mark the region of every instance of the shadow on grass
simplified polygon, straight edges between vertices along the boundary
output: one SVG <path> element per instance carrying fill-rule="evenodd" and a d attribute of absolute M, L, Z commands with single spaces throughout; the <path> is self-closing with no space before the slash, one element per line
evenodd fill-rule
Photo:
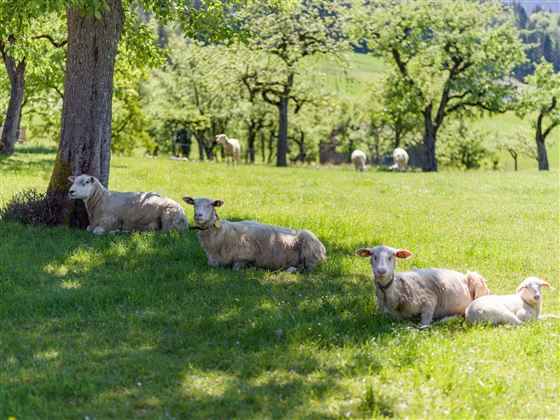
<path fill-rule="evenodd" d="M 0 266 L 2 284 L 2 348 L 6 377 L 4 385 L 7 404 L 0 411 L 0 415 L 34 416 L 48 412 L 68 416 L 91 416 L 186 415 L 198 417 L 325 415 L 313 401 L 320 401 L 336 389 L 344 394 L 341 382 L 347 375 L 379 372 L 382 368 L 381 356 L 369 351 L 352 353 L 343 364 L 329 363 L 339 358 L 333 354 L 348 346 L 362 346 L 370 340 L 394 332 L 395 324 L 382 316 L 373 314 L 374 304 L 369 284 L 358 285 L 345 281 L 346 273 L 335 264 L 325 264 L 311 273 L 297 275 L 256 269 L 234 272 L 225 268 L 209 268 L 194 232 L 96 237 L 83 231 L 71 231 L 65 228 L 45 229 L 0 222 L 0 254 L 7 256 Z M 389 413 L 388 402 L 382 395 L 369 395 L 368 410 L 375 400 Z"/>
<path fill-rule="evenodd" d="M 18 170 L 24 170 L 29 173 L 41 171 L 51 171 L 53 166 L 54 161 L 54 157 L 36 159 L 27 161 L 18 160 L 11 158 L 13 157 L 0 156 L 0 172 L 5 173 L 14 173 Z"/>

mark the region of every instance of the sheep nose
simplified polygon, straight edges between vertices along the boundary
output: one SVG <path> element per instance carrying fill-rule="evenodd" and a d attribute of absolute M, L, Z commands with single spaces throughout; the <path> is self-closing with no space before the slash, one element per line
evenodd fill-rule
<path fill-rule="evenodd" d="M 70 190 L 69 193 L 72 194 L 76 191 L 73 190 Z"/>
<path fill-rule="evenodd" d="M 378 273 L 381 275 L 385 275 L 387 272 L 387 270 L 383 268 L 378 268 Z"/>

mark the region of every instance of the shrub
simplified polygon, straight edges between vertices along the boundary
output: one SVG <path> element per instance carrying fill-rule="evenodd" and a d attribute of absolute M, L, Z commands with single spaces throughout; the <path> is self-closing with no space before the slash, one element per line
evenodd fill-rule
<path fill-rule="evenodd" d="M 33 189 L 27 189 L 15 194 L 11 200 L 4 208 L 0 209 L 0 219 L 7 221 L 14 221 L 29 224 L 48 226 L 54 226 L 57 222 L 59 218 L 59 213 L 56 205 L 52 198 L 45 193 L 40 193 Z"/>

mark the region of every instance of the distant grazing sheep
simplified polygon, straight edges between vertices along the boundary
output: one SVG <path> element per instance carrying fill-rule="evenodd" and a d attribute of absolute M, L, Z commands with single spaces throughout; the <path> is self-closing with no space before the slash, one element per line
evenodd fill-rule
<path fill-rule="evenodd" d="M 409 160 L 409 156 L 405 149 L 400 148 L 396 148 L 393 152 L 393 162 L 394 162 L 392 166 L 390 166 L 390 169 L 395 170 L 401 172 L 405 171 Z"/>
<path fill-rule="evenodd" d="M 224 146 L 224 151 L 226 159 L 229 165 L 229 158 L 231 158 L 233 163 L 239 164 L 240 158 L 241 149 L 239 140 L 233 138 L 229 138 L 224 134 L 220 134 L 216 136 L 216 141 Z"/>
<path fill-rule="evenodd" d="M 197 226 L 199 240 L 208 257 L 208 265 L 213 266 L 223 265 L 230 266 L 235 270 L 251 265 L 274 270 L 301 271 L 313 268 L 326 257 L 326 251 L 324 245 L 308 230 L 298 230 L 262 224 L 254 221 L 231 222 L 219 218 L 215 209 L 223 205 L 223 201 L 204 198 L 183 197 L 184 202 L 194 206 L 194 221 Z"/>
<path fill-rule="evenodd" d="M 560 318 L 556 315 L 551 314 L 545 315 L 540 315 L 542 304 L 541 286 L 551 288 L 550 284 L 535 277 L 529 277 L 520 284 L 517 289 L 516 294 L 504 295 L 494 295 L 482 296 L 471 303 L 467 308 L 465 312 L 465 316 L 468 323 L 472 324 L 478 322 L 487 322 L 493 324 L 508 324 L 516 326 L 531 319 Z"/>
<path fill-rule="evenodd" d="M 371 258 L 375 289 L 380 312 L 404 319 L 419 314 L 421 319 L 420 328 L 428 326 L 432 321 L 433 317 L 442 317 L 456 315 L 463 316 L 466 308 L 474 299 L 489 294 L 484 278 L 477 273 L 469 271 L 465 274 L 446 269 L 418 269 L 402 272 L 395 272 L 396 258 L 407 259 L 413 255 L 409 251 L 381 245 L 373 248 L 361 248 L 354 252 L 358 256 Z"/>
<path fill-rule="evenodd" d="M 182 207 L 176 202 L 160 194 L 152 192 L 145 193 L 133 192 L 119 192 L 109 191 L 95 177 L 87 175 L 81 175 L 76 177 L 72 176 L 68 179 L 74 184 L 70 187 L 69 194 L 70 199 L 83 199 L 89 218 L 90 224 L 86 229 L 96 234 L 101 234 L 111 231 L 141 231 L 160 230 L 165 231 L 174 229 L 179 230 L 184 230 L 188 228 L 188 219 Z"/>
<path fill-rule="evenodd" d="M 354 165 L 356 169 L 362 172 L 366 169 L 366 159 L 367 161 L 366 155 L 363 151 L 359 150 L 354 150 L 351 156 L 351 160 Z"/>

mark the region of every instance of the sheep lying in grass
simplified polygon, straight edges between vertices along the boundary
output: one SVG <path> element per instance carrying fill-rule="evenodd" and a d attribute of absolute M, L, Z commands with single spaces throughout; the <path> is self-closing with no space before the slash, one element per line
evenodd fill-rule
<path fill-rule="evenodd" d="M 390 167 L 390 169 L 394 170 L 398 170 L 399 172 L 403 172 L 406 168 L 409 160 L 409 156 L 405 149 L 400 148 L 396 148 L 393 152 L 393 159 L 394 163 Z"/>
<path fill-rule="evenodd" d="M 465 312 L 465 316 L 468 323 L 471 324 L 478 322 L 487 322 L 493 324 L 503 324 L 518 325 L 531 319 L 560 318 L 556 315 L 551 314 L 545 315 L 540 315 L 542 304 L 541 287 L 546 287 L 551 288 L 550 284 L 535 277 L 529 277 L 520 284 L 517 289 L 516 294 L 506 295 L 494 295 L 482 296 L 471 303 L 467 308 Z"/>
<path fill-rule="evenodd" d="M 442 317 L 456 315 L 463 316 L 466 308 L 474 299 L 489 294 L 484 278 L 477 273 L 469 271 L 465 274 L 446 269 L 418 269 L 402 272 L 395 272 L 396 258 L 407 259 L 413 255 L 408 250 L 396 249 L 386 246 L 378 246 L 373 248 L 361 248 L 354 252 L 357 256 L 370 258 L 373 272 L 375 289 L 379 308 L 381 312 L 403 319 L 419 314 L 421 319 L 420 328 L 428 326 L 432 321 L 433 317 Z"/>
<path fill-rule="evenodd" d="M 359 150 L 354 150 L 351 156 L 351 160 L 354 165 L 356 169 L 362 172 L 366 169 L 366 162 L 367 160 L 366 155 L 363 151 Z"/>
<path fill-rule="evenodd" d="M 229 138 L 224 134 L 220 134 L 216 136 L 216 141 L 224 146 L 224 152 L 226 159 L 229 165 L 229 158 L 231 158 L 233 163 L 239 164 L 240 156 L 240 151 L 241 149 L 239 140 L 233 138 Z"/>
<path fill-rule="evenodd" d="M 155 193 L 121 192 L 108 191 L 95 177 L 87 175 L 81 175 L 76 177 L 72 176 L 68 178 L 73 183 L 69 191 L 69 197 L 73 199 L 82 199 L 85 205 L 90 224 L 86 229 L 96 234 L 101 234 L 111 231 L 141 231 L 160 230 L 165 231 L 173 229 L 184 230 L 188 228 L 188 219 L 182 207 L 176 202 L 160 194 Z"/>
<path fill-rule="evenodd" d="M 194 206 L 194 220 L 197 225 L 199 241 L 208 258 L 208 265 L 213 266 L 223 265 L 230 266 L 235 270 L 251 265 L 274 270 L 285 269 L 291 272 L 314 268 L 321 261 L 325 259 L 326 251 L 324 246 L 311 232 L 267 225 L 252 221 L 231 222 L 226 220 L 220 220 L 215 209 L 223 205 L 223 201 L 204 198 L 183 197 L 184 202 Z"/>

